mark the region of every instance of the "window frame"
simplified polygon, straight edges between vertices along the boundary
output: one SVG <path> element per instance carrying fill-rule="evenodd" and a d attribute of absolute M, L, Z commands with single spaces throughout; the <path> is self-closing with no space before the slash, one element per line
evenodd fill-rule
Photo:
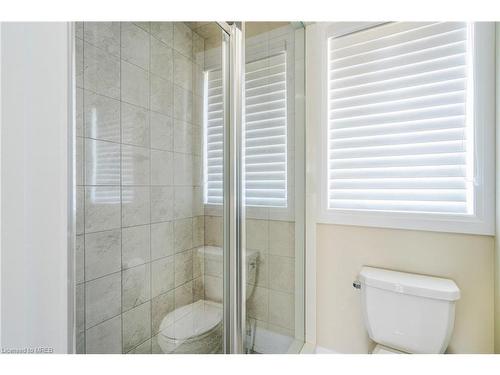
<path fill-rule="evenodd" d="M 321 50 L 316 52 L 320 60 L 317 65 L 321 68 L 321 122 L 317 140 L 320 150 L 317 166 L 317 170 L 319 186 L 317 208 L 317 221 L 321 223 L 403 229 L 493 235 L 495 231 L 495 25 L 491 22 L 474 22 L 474 33 L 472 39 L 472 50 L 474 62 L 473 77 L 474 100 L 473 105 L 475 169 L 474 215 L 380 211 L 328 209 L 328 178 L 327 174 L 328 150 L 327 139 L 328 121 L 327 117 L 328 99 L 327 50 L 328 52 L 328 38 L 341 36 L 384 24 L 380 22 L 342 22 L 344 23 L 322 23 L 321 40 L 315 47 Z"/>

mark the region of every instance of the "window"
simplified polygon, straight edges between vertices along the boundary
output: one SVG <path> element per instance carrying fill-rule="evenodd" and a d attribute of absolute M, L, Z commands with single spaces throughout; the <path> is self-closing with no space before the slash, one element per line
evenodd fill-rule
<path fill-rule="evenodd" d="M 326 49 L 326 106 L 325 110 L 323 180 L 324 191 L 322 197 L 323 216 L 337 223 L 455 231 L 490 232 L 492 227 L 489 210 L 485 205 L 485 189 L 492 194 L 490 173 L 493 160 L 488 135 L 492 127 L 491 108 L 480 102 L 491 85 L 487 83 L 489 68 L 487 58 L 494 50 L 484 53 L 485 43 L 477 46 L 478 33 L 488 34 L 482 25 L 478 29 L 472 24 L 458 22 L 432 23 L 410 22 L 396 22 L 379 25 L 340 36 L 327 36 Z M 485 70 L 480 72 L 478 64 L 485 64 Z"/>
<path fill-rule="evenodd" d="M 250 206 L 273 207 L 287 207 L 287 118 L 286 55 L 285 52 L 247 63 L 245 77 L 246 94 L 245 155 L 246 204 Z M 222 188 L 223 122 L 223 105 L 221 75 L 220 70 L 206 72 L 205 77 L 206 98 L 205 115 L 206 152 L 205 163 L 205 204 L 222 204 L 223 200 Z"/>
<path fill-rule="evenodd" d="M 245 84 L 246 100 L 245 149 L 246 189 L 246 201 L 249 206 L 287 207 L 287 136 L 286 53 L 281 53 L 270 57 L 247 63 Z"/>
<path fill-rule="evenodd" d="M 204 125 L 205 139 L 204 144 L 205 150 L 204 155 L 205 185 L 205 203 L 212 204 L 223 204 L 223 193 L 222 195 L 223 184 L 223 98 L 222 77 L 221 70 L 213 70 L 205 73 L 205 108 Z"/>

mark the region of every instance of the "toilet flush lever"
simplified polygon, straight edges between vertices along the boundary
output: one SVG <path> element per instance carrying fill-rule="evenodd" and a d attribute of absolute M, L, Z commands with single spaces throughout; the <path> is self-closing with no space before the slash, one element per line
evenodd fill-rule
<path fill-rule="evenodd" d="M 355 280 L 352 284 L 352 285 L 354 288 L 359 290 L 360 288 L 361 290 L 361 284 L 359 280 Z"/>

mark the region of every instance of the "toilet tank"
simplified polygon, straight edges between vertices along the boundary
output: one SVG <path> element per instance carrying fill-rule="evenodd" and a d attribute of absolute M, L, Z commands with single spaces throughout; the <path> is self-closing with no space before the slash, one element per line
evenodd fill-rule
<path fill-rule="evenodd" d="M 447 279 L 400 272 L 370 267 L 363 267 L 359 275 L 362 298 L 362 306 L 364 323 L 370 338 L 377 343 L 408 353 L 444 353 L 450 341 L 454 325 L 455 309 L 455 303 L 460 297 L 460 290 L 452 280 Z"/>
<path fill-rule="evenodd" d="M 204 294 L 206 299 L 212 301 L 219 302 L 223 302 L 223 248 L 215 246 L 201 246 L 197 252 L 197 261 L 201 263 L 199 266 L 202 271 L 203 279 Z M 256 281 L 258 260 L 259 252 L 252 250 L 246 250 L 246 286 L 247 284 L 246 293 L 247 299 L 252 295 Z"/>

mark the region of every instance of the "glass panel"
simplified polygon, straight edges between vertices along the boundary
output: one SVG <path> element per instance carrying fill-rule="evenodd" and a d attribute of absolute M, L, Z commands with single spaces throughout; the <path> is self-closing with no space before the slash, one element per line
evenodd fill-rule
<path fill-rule="evenodd" d="M 222 102 L 222 59 L 228 37 L 216 23 L 182 22 L 87 22 L 76 24 L 77 169 L 76 332 L 78 353 L 218 353 L 222 351 L 223 326 L 222 301 L 223 297 L 222 208 L 220 201 L 207 203 L 208 192 L 223 181 L 222 170 L 213 172 L 216 180 L 207 180 L 213 160 L 223 160 L 219 149 L 207 149 L 206 139 L 218 139 L 217 147 L 222 147 L 219 131 L 224 114 L 220 109 Z"/>
<path fill-rule="evenodd" d="M 246 250 L 247 303 L 246 348 L 248 353 L 293 353 L 301 350 L 304 334 L 304 133 L 304 29 L 300 23 L 260 22 L 245 22 L 245 96 L 245 140 Z"/>

